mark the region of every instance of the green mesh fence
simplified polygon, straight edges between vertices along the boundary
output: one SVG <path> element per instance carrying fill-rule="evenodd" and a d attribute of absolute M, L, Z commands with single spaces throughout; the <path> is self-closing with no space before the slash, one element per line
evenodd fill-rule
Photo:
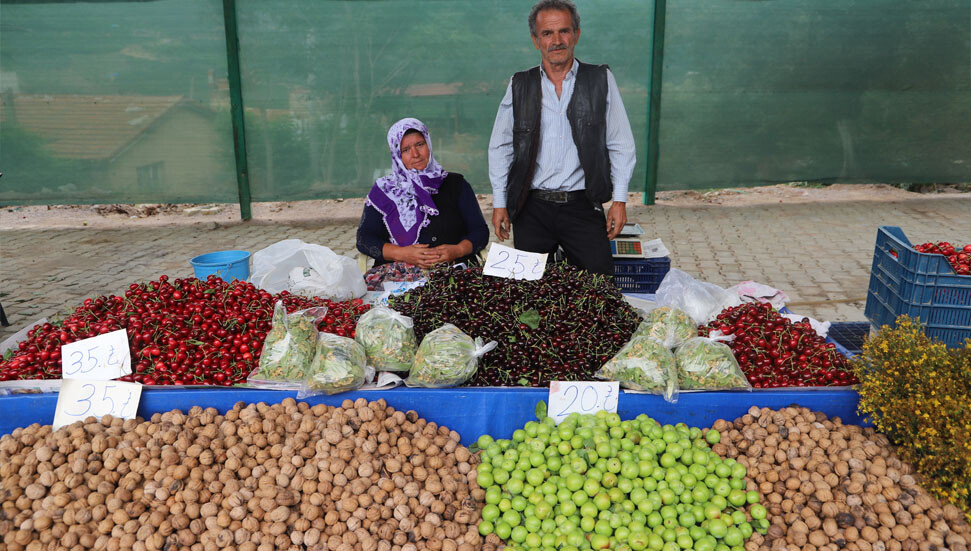
<path fill-rule="evenodd" d="M 922 3 L 890 0 L 799 0 L 785 2 L 720 0 L 668 1 L 660 133 L 659 189 L 709 188 L 796 181 L 971 182 L 971 4 L 966 0 L 930 0 Z"/>
<path fill-rule="evenodd" d="M 537 64 L 540 56 L 530 41 L 526 17 L 533 2 L 458 0 L 302 2 L 297 10 L 292 0 L 238 0 L 238 12 L 248 157 L 254 200 L 297 199 L 322 197 L 363 196 L 376 178 L 389 171 L 391 163 L 386 140 L 387 129 L 399 118 L 414 116 L 428 124 L 436 157 L 448 171 L 461 172 L 478 192 L 492 192 L 488 179 L 487 148 L 496 110 L 512 73 Z M 615 72 L 640 148 L 644 152 L 650 43 L 651 11 L 640 1 L 603 0 L 580 3 L 582 36 L 576 53 L 581 60 L 609 64 Z M 639 165 L 634 185 L 644 185 L 644 167 Z"/>
<path fill-rule="evenodd" d="M 237 196 L 228 95 L 225 87 L 226 51 L 222 4 L 220 0 L 163 0 L 148 2 L 76 3 L 4 3 L 0 17 L 0 171 L 0 204 L 235 201 Z"/>
<path fill-rule="evenodd" d="M 968 182 L 971 176 L 971 0 L 929 0 L 917 3 L 894 0 L 824 0 L 784 2 L 724 0 L 668 1 L 659 145 L 658 189 L 704 188 L 793 181 Z M 392 122 L 407 115 L 421 118 L 431 129 L 436 156 L 448 170 L 463 173 L 479 192 L 488 192 L 487 145 L 496 109 L 511 73 L 539 62 L 524 22 L 532 1 L 468 0 L 236 0 L 249 180 L 254 201 L 360 196 L 391 166 L 384 135 Z M 0 204 L 44 203 L 237 201 L 222 2 L 218 0 L 158 0 L 145 2 L 3 3 L 0 31 Z M 636 137 L 639 159 L 630 189 L 643 189 L 646 171 L 647 104 L 654 3 L 634 0 L 579 0 L 582 34 L 576 53 L 581 60 L 609 64 L 616 75 Z"/>

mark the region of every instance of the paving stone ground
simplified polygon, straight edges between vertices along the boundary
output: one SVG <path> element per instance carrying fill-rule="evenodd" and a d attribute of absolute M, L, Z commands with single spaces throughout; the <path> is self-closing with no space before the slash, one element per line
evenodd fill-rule
<path fill-rule="evenodd" d="M 749 278 L 787 291 L 794 311 L 830 321 L 862 321 L 876 231 L 880 225 L 899 225 L 913 243 L 945 239 L 971 243 L 971 200 L 933 197 L 895 202 L 856 202 L 744 206 L 637 206 L 630 208 L 631 220 L 640 223 L 649 236 L 661 237 L 672 253 L 672 265 L 702 279 L 725 287 Z M 164 273 L 176 278 L 193 274 L 188 258 L 207 252 L 229 249 L 257 250 L 288 237 L 325 245 L 342 254 L 354 254 L 356 220 L 341 219 L 311 224 L 262 223 L 255 221 L 220 226 L 209 223 L 151 228 L 99 229 L 34 229 L 0 230 L 0 300 L 12 326 L 0 328 L 0 340 L 41 317 L 54 315 L 78 304 L 86 297 L 123 292 L 128 283 L 153 279 Z"/>

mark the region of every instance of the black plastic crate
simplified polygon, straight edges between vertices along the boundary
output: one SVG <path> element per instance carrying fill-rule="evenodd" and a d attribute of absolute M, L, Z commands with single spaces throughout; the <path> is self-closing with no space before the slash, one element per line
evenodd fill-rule
<path fill-rule="evenodd" d="M 669 257 L 661 258 L 635 259 L 614 259 L 614 281 L 616 285 L 622 292 L 651 294 L 655 292 L 663 279 L 670 269 L 671 262 Z"/>
<path fill-rule="evenodd" d="M 833 322 L 830 327 L 828 333 L 828 337 L 851 353 L 855 355 L 862 353 L 863 347 L 863 342 L 869 333 L 870 327 L 870 322 Z"/>

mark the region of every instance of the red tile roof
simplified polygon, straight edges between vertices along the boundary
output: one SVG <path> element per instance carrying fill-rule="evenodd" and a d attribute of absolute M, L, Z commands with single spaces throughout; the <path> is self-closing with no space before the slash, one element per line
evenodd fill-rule
<path fill-rule="evenodd" d="M 462 85 L 461 83 L 431 83 L 429 84 L 414 84 L 407 87 L 404 92 L 407 95 L 418 97 L 440 96 L 451 95 L 456 95 Z"/>

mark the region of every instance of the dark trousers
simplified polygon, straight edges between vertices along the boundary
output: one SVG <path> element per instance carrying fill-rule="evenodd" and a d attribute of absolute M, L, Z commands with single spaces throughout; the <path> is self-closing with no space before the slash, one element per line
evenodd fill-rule
<path fill-rule="evenodd" d="M 585 197 L 565 203 L 555 203 L 542 200 L 531 195 L 516 218 L 513 227 L 514 247 L 523 251 L 553 254 L 561 245 L 569 263 L 586 270 L 607 275 L 613 275 L 613 262 L 606 227 L 605 213 L 600 205 L 594 206 Z"/>

